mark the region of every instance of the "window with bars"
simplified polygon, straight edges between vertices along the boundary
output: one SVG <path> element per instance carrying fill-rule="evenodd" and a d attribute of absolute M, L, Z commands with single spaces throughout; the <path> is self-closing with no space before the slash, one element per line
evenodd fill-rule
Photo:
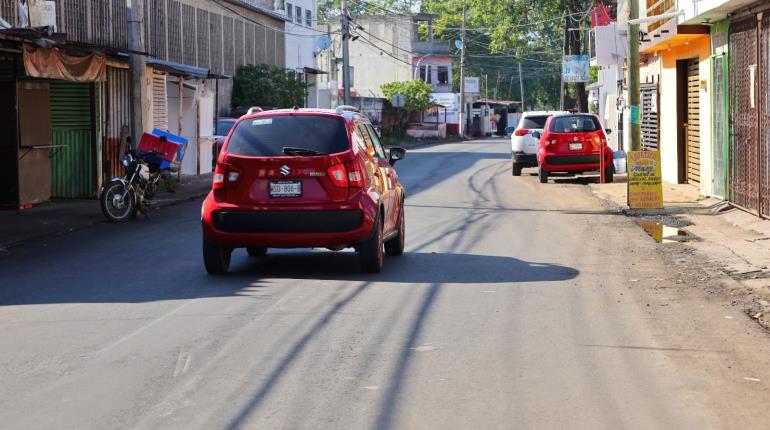
<path fill-rule="evenodd" d="M 206 10 L 197 9 L 196 13 L 197 27 L 197 64 L 199 67 L 210 68 L 210 37 L 209 14 Z"/>
<path fill-rule="evenodd" d="M 305 12 L 305 16 L 306 24 L 308 27 L 312 27 L 312 11 L 310 10 L 306 10 Z"/>
<path fill-rule="evenodd" d="M 287 17 L 289 21 L 293 21 L 293 13 L 294 9 L 292 3 L 288 3 L 287 1 L 286 5 L 286 9 Z"/>
<path fill-rule="evenodd" d="M 193 65 L 197 64 L 196 51 L 196 44 L 197 40 L 196 35 L 195 7 L 184 4 L 182 6 L 182 32 L 183 36 L 182 47 L 182 51 L 183 62 L 186 64 Z"/>
<path fill-rule="evenodd" d="M 224 55 L 224 74 L 234 74 L 235 68 L 234 36 L 233 33 L 234 23 L 232 18 L 224 16 L 223 21 L 223 32 L 222 32 Z"/>
<path fill-rule="evenodd" d="M 179 1 L 175 0 L 170 0 L 167 5 L 168 11 L 167 24 L 168 50 L 168 60 L 174 62 L 180 63 L 183 62 L 182 31 L 182 26 L 181 5 Z"/>
<path fill-rule="evenodd" d="M 302 24 L 302 8 L 299 6 L 295 6 L 295 10 L 296 14 L 295 13 L 296 23 L 301 24 Z"/>
<path fill-rule="evenodd" d="M 222 53 L 222 16 L 215 13 L 210 13 L 209 17 L 210 39 L 210 69 L 215 73 L 221 74 L 224 73 Z"/>

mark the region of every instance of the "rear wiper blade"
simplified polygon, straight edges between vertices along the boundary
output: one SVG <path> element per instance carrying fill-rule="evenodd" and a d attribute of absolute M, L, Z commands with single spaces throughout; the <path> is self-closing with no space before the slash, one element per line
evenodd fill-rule
<path fill-rule="evenodd" d="M 309 156 L 324 155 L 328 155 L 322 152 L 310 149 L 293 147 L 283 147 L 282 152 L 287 155 L 298 155 L 303 156 L 301 155 Z"/>

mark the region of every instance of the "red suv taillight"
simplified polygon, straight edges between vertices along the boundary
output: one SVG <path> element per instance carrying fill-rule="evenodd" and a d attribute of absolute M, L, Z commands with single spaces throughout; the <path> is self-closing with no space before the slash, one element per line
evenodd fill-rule
<path fill-rule="evenodd" d="M 515 136 L 520 136 L 518 137 L 524 136 L 530 133 L 530 130 L 526 129 L 519 129 L 514 132 Z"/>
<path fill-rule="evenodd" d="M 232 166 L 224 163 L 217 163 L 213 177 L 213 189 L 222 189 L 235 187 L 242 175 L 240 171 Z"/>
<path fill-rule="evenodd" d="M 327 172 L 334 185 L 341 188 L 348 187 L 349 181 L 347 170 L 344 164 L 337 164 L 327 169 Z"/>

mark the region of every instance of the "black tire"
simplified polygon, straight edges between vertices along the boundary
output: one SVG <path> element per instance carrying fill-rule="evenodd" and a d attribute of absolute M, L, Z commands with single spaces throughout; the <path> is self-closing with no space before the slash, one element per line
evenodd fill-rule
<path fill-rule="evenodd" d="M 266 256 L 268 251 L 267 247 L 247 247 L 246 249 L 249 256 L 252 257 L 262 257 Z"/>
<path fill-rule="evenodd" d="M 133 191 L 129 189 L 128 194 L 123 197 L 122 201 L 119 200 L 118 193 L 126 192 L 124 182 L 117 180 L 113 180 L 105 186 L 100 195 L 100 205 L 103 215 L 111 222 L 122 222 L 128 220 L 136 211 L 136 199 Z"/>
<path fill-rule="evenodd" d="M 548 172 L 540 166 L 538 170 L 539 170 L 538 174 L 539 178 L 539 182 L 544 184 L 548 182 Z"/>
<path fill-rule="evenodd" d="M 610 164 L 605 168 L 605 174 L 604 172 L 605 179 L 605 183 L 613 183 L 614 179 L 614 165 Z"/>
<path fill-rule="evenodd" d="M 403 254 L 405 246 L 405 222 L 404 207 L 402 202 L 401 208 L 401 212 L 399 217 L 398 226 L 398 234 L 384 243 L 385 253 L 389 256 L 399 256 Z"/>
<path fill-rule="evenodd" d="M 364 242 L 359 247 L 359 251 L 361 264 L 363 272 L 376 273 L 382 271 L 383 262 L 384 258 L 383 229 L 382 221 L 380 216 L 378 216 L 374 225 L 371 237 Z"/>
<path fill-rule="evenodd" d="M 517 163 L 513 163 L 512 168 L 512 175 L 515 176 L 521 176 L 523 166 L 522 165 Z"/>
<path fill-rule="evenodd" d="M 215 244 L 205 239 L 203 241 L 203 255 L 205 268 L 208 273 L 212 275 L 218 275 L 225 274 L 228 270 L 230 265 L 232 250 Z"/>

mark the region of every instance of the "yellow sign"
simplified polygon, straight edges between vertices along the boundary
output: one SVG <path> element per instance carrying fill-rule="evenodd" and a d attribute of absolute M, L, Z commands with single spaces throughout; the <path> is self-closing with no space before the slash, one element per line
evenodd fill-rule
<path fill-rule="evenodd" d="M 662 176 L 661 172 L 660 151 L 631 151 L 627 153 L 628 167 L 628 204 L 631 209 L 659 209 L 663 208 Z"/>

